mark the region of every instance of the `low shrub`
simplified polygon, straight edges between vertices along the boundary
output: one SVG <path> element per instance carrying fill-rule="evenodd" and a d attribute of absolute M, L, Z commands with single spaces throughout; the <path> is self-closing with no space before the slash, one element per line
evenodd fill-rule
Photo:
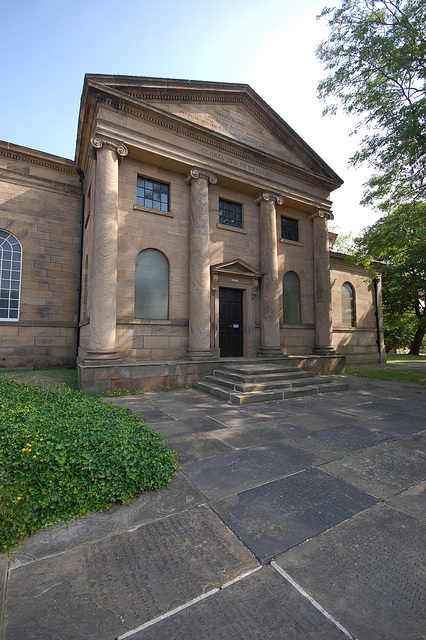
<path fill-rule="evenodd" d="M 12 548 L 24 537 L 59 520 L 65 521 L 93 510 L 101 511 L 120 501 L 126 501 L 138 493 L 167 485 L 178 467 L 175 453 L 168 449 L 162 437 L 152 431 L 129 410 L 103 403 L 98 399 L 64 387 L 32 387 L 0 377 L 0 549 L 4 552 Z"/>

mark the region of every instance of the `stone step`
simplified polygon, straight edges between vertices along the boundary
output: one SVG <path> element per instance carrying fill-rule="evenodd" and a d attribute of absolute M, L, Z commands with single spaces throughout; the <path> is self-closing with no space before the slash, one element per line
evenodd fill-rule
<path fill-rule="evenodd" d="M 268 389 L 243 392 L 232 390 L 223 386 L 219 382 L 214 383 L 209 381 L 201 381 L 196 384 L 199 389 L 212 395 L 238 405 L 261 402 L 281 400 L 293 398 L 347 390 L 349 386 L 346 382 L 336 381 L 330 381 L 330 377 L 326 377 L 329 379 L 318 384 L 318 378 L 315 378 L 316 384 L 314 385 L 299 386 L 279 389 Z"/>
<path fill-rule="evenodd" d="M 233 363 L 231 364 L 223 365 L 221 368 L 222 371 L 227 371 L 241 374 L 241 375 L 264 374 L 280 372 L 283 373 L 290 372 L 294 372 L 298 370 L 295 366 L 287 365 L 279 365 L 271 363 L 247 363 L 245 364 Z"/>
<path fill-rule="evenodd" d="M 305 378 L 310 378 L 314 377 L 313 372 L 301 370 L 294 368 L 287 368 L 283 371 L 277 370 L 277 369 L 273 372 L 262 372 L 244 373 L 244 371 L 224 367 L 223 369 L 215 370 L 213 375 L 221 379 L 235 382 L 246 383 L 258 383 L 280 381 L 288 379 Z"/>
<path fill-rule="evenodd" d="M 231 380 L 223 378 L 218 374 L 221 372 L 215 372 L 216 375 L 205 376 L 204 381 L 216 385 L 223 387 L 232 391 L 243 392 L 262 391 L 292 388 L 298 388 L 311 385 L 311 386 L 328 384 L 332 381 L 332 377 L 328 376 L 320 377 L 314 377 L 300 376 L 300 378 L 296 378 L 281 380 L 276 380 L 264 382 L 241 382 L 238 380 Z"/>

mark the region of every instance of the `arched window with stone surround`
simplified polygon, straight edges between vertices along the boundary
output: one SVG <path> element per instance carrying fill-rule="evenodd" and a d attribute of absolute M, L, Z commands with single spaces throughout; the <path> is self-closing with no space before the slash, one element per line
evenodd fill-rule
<path fill-rule="evenodd" d="M 346 281 L 342 286 L 341 293 L 342 315 L 342 325 L 347 327 L 351 327 L 355 326 L 355 293 L 353 288 L 351 284 Z"/>
<path fill-rule="evenodd" d="M 288 271 L 283 278 L 283 320 L 284 324 L 300 325 L 301 321 L 300 285 L 299 277 L 294 271 Z"/>
<path fill-rule="evenodd" d="M 18 239 L 8 232 L 0 230 L 0 321 L 19 321 L 20 298 L 21 282 L 22 248 Z"/>
<path fill-rule="evenodd" d="M 135 278 L 135 318 L 146 319 L 168 319 L 169 315 L 169 262 L 165 255 L 160 251 L 153 249 L 145 249 L 139 253 L 136 259 Z"/>

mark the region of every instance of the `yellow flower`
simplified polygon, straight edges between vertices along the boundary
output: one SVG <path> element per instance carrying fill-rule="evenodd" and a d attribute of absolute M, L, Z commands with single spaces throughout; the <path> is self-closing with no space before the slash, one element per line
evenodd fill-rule
<path fill-rule="evenodd" d="M 22 499 L 19 495 L 17 498 L 18 501 Z"/>
<path fill-rule="evenodd" d="M 33 455 L 33 459 L 36 458 L 36 455 Z"/>

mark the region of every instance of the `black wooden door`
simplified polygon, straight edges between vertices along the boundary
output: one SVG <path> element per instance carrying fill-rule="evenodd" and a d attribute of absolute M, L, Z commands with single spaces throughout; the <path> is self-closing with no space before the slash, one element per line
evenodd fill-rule
<path fill-rule="evenodd" d="M 220 353 L 221 357 L 239 357 L 243 355 L 243 326 L 242 322 L 243 318 L 242 307 L 242 290 L 228 289 L 220 287 L 219 290 L 219 339 Z"/>

